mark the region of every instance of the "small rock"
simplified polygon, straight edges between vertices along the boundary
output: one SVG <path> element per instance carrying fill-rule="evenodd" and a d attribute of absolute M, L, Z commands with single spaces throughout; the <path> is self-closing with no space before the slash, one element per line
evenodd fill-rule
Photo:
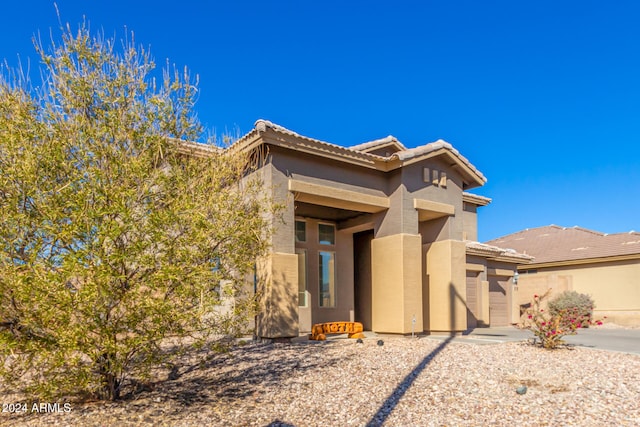
<path fill-rule="evenodd" d="M 518 394 L 523 395 L 527 392 L 527 386 L 524 386 L 524 385 L 517 388 L 516 391 Z"/>
<path fill-rule="evenodd" d="M 383 346 L 384 345 L 384 341 L 380 339 L 380 340 L 377 341 L 377 345 L 379 346 Z"/>
<path fill-rule="evenodd" d="M 360 338 L 359 337 L 356 341 L 356 343 L 361 344 L 363 343 L 363 340 Z"/>

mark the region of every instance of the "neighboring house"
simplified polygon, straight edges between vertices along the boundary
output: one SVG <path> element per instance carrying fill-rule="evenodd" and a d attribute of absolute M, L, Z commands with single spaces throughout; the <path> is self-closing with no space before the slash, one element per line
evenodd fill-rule
<path fill-rule="evenodd" d="M 540 294 L 551 288 L 555 294 L 564 290 L 572 290 L 591 295 L 595 302 L 596 307 L 595 312 L 596 316 L 606 316 L 610 322 L 626 325 L 640 325 L 640 233 L 636 232 L 609 234 L 602 233 L 578 227 L 567 228 L 551 225 L 542 227 L 529 229 L 499 238 L 486 243 L 511 248 L 535 257 L 531 263 L 518 266 L 519 277 L 518 281 L 520 304 L 529 303 L 533 294 Z"/>
<path fill-rule="evenodd" d="M 235 142 L 231 149 L 258 152 L 266 161 L 258 173 L 273 198 L 285 206 L 282 217 L 273 218 L 274 231 L 270 254 L 257 265 L 257 277 L 264 280 L 263 309 L 257 320 L 256 334 L 265 338 L 293 337 L 311 330 L 312 324 L 333 321 L 360 321 L 367 330 L 396 334 L 458 332 L 480 325 L 510 323 L 513 313 L 512 277 L 518 264 L 530 260 L 527 256 L 477 243 L 476 208 L 489 204 L 489 199 L 465 192 L 485 183 L 486 179 L 472 164 L 447 142 L 440 140 L 410 150 L 392 136 L 347 148 L 303 136 L 267 121 L 258 120 L 252 130 Z"/>

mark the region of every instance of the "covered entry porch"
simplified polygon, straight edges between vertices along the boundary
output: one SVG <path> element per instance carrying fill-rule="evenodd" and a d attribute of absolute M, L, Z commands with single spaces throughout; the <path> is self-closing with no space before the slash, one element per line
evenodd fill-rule
<path fill-rule="evenodd" d="M 379 215 L 388 209 L 389 203 L 386 197 L 374 196 L 341 189 L 290 180 L 289 188 L 294 195 L 295 252 L 297 257 L 298 289 L 298 323 L 299 333 L 309 333 L 314 324 L 341 321 L 357 321 L 363 323 L 365 329 L 371 329 L 371 243 L 373 239 L 375 225 Z"/>

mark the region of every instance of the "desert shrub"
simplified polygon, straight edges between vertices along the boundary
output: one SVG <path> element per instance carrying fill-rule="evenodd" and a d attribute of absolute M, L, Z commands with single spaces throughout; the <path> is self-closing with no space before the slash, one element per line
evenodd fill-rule
<path fill-rule="evenodd" d="M 546 300 L 549 296 L 551 289 L 541 296 L 535 295 L 530 307 L 526 311 L 526 320 L 522 326 L 527 329 L 531 330 L 536 337 L 538 342 L 543 348 L 550 349 L 554 349 L 565 343 L 563 337 L 567 335 L 573 335 L 577 334 L 577 329 L 593 324 L 601 325 L 602 321 L 599 320 L 593 321 L 591 311 L 587 314 L 580 308 L 572 305 L 556 307 L 553 311 L 550 309 L 545 310 Z"/>
<path fill-rule="evenodd" d="M 575 314 L 583 320 L 580 326 L 583 327 L 588 327 L 593 317 L 594 301 L 589 295 L 579 293 L 572 290 L 570 291 L 564 291 L 549 301 L 548 306 L 549 311 L 552 315 L 556 315 L 564 311 L 575 311 Z"/>
<path fill-rule="evenodd" d="M 86 23 L 75 32 L 68 27 L 50 49 L 36 45 L 41 58 L 43 85 L 32 90 L 20 73 L 0 69 L 0 377 L 11 389 L 22 389 L 40 399 L 51 399 L 78 393 L 116 401 L 131 384 L 148 380 L 156 368 L 164 365 L 173 354 L 162 350 L 167 340 L 188 346 L 242 334 L 256 311 L 259 293 L 253 293 L 245 278 L 254 276 L 255 260 L 264 254 L 269 244 L 271 204 L 256 174 L 248 175 L 260 166 L 259 156 L 207 144 L 186 143 L 204 137 L 193 108 L 198 92 L 190 73 L 167 69 L 154 79 L 155 64 L 148 52 L 131 42 L 92 36 Z M 225 297 L 215 290 L 223 282 L 234 300 L 232 310 L 223 311 Z"/>

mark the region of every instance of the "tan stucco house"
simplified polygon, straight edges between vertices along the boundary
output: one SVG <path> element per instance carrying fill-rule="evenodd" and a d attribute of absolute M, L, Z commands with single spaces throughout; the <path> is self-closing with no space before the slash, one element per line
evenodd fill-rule
<path fill-rule="evenodd" d="M 555 225 L 528 229 L 493 240 L 486 243 L 511 248 L 534 257 L 528 264 L 518 266 L 519 304 L 527 304 L 533 294 L 540 294 L 551 288 L 554 293 L 571 290 L 591 295 L 596 305 L 595 313 L 597 317 L 607 316 L 608 321 L 624 325 L 640 325 L 640 233 L 635 232 L 607 234 L 578 227 L 562 227 Z"/>
<path fill-rule="evenodd" d="M 466 192 L 485 184 L 486 178 L 449 143 L 441 140 L 409 149 L 392 136 L 349 147 L 344 147 L 307 137 L 265 120 L 258 120 L 252 130 L 233 144 L 232 149 L 260 151 L 266 161 L 258 173 L 274 199 L 285 205 L 282 217 L 274 218 L 270 255 L 258 263 L 257 274 L 266 284 L 262 311 L 256 323 L 256 335 L 267 338 L 294 337 L 310 331 L 313 324 L 334 321 L 360 321 L 367 330 L 395 334 L 460 332 L 472 327 L 493 324 L 509 324 L 519 314 L 515 294 L 518 288 L 511 282 L 517 265 L 530 260 L 528 256 L 477 242 L 477 208 L 488 204 L 490 199 Z"/>

